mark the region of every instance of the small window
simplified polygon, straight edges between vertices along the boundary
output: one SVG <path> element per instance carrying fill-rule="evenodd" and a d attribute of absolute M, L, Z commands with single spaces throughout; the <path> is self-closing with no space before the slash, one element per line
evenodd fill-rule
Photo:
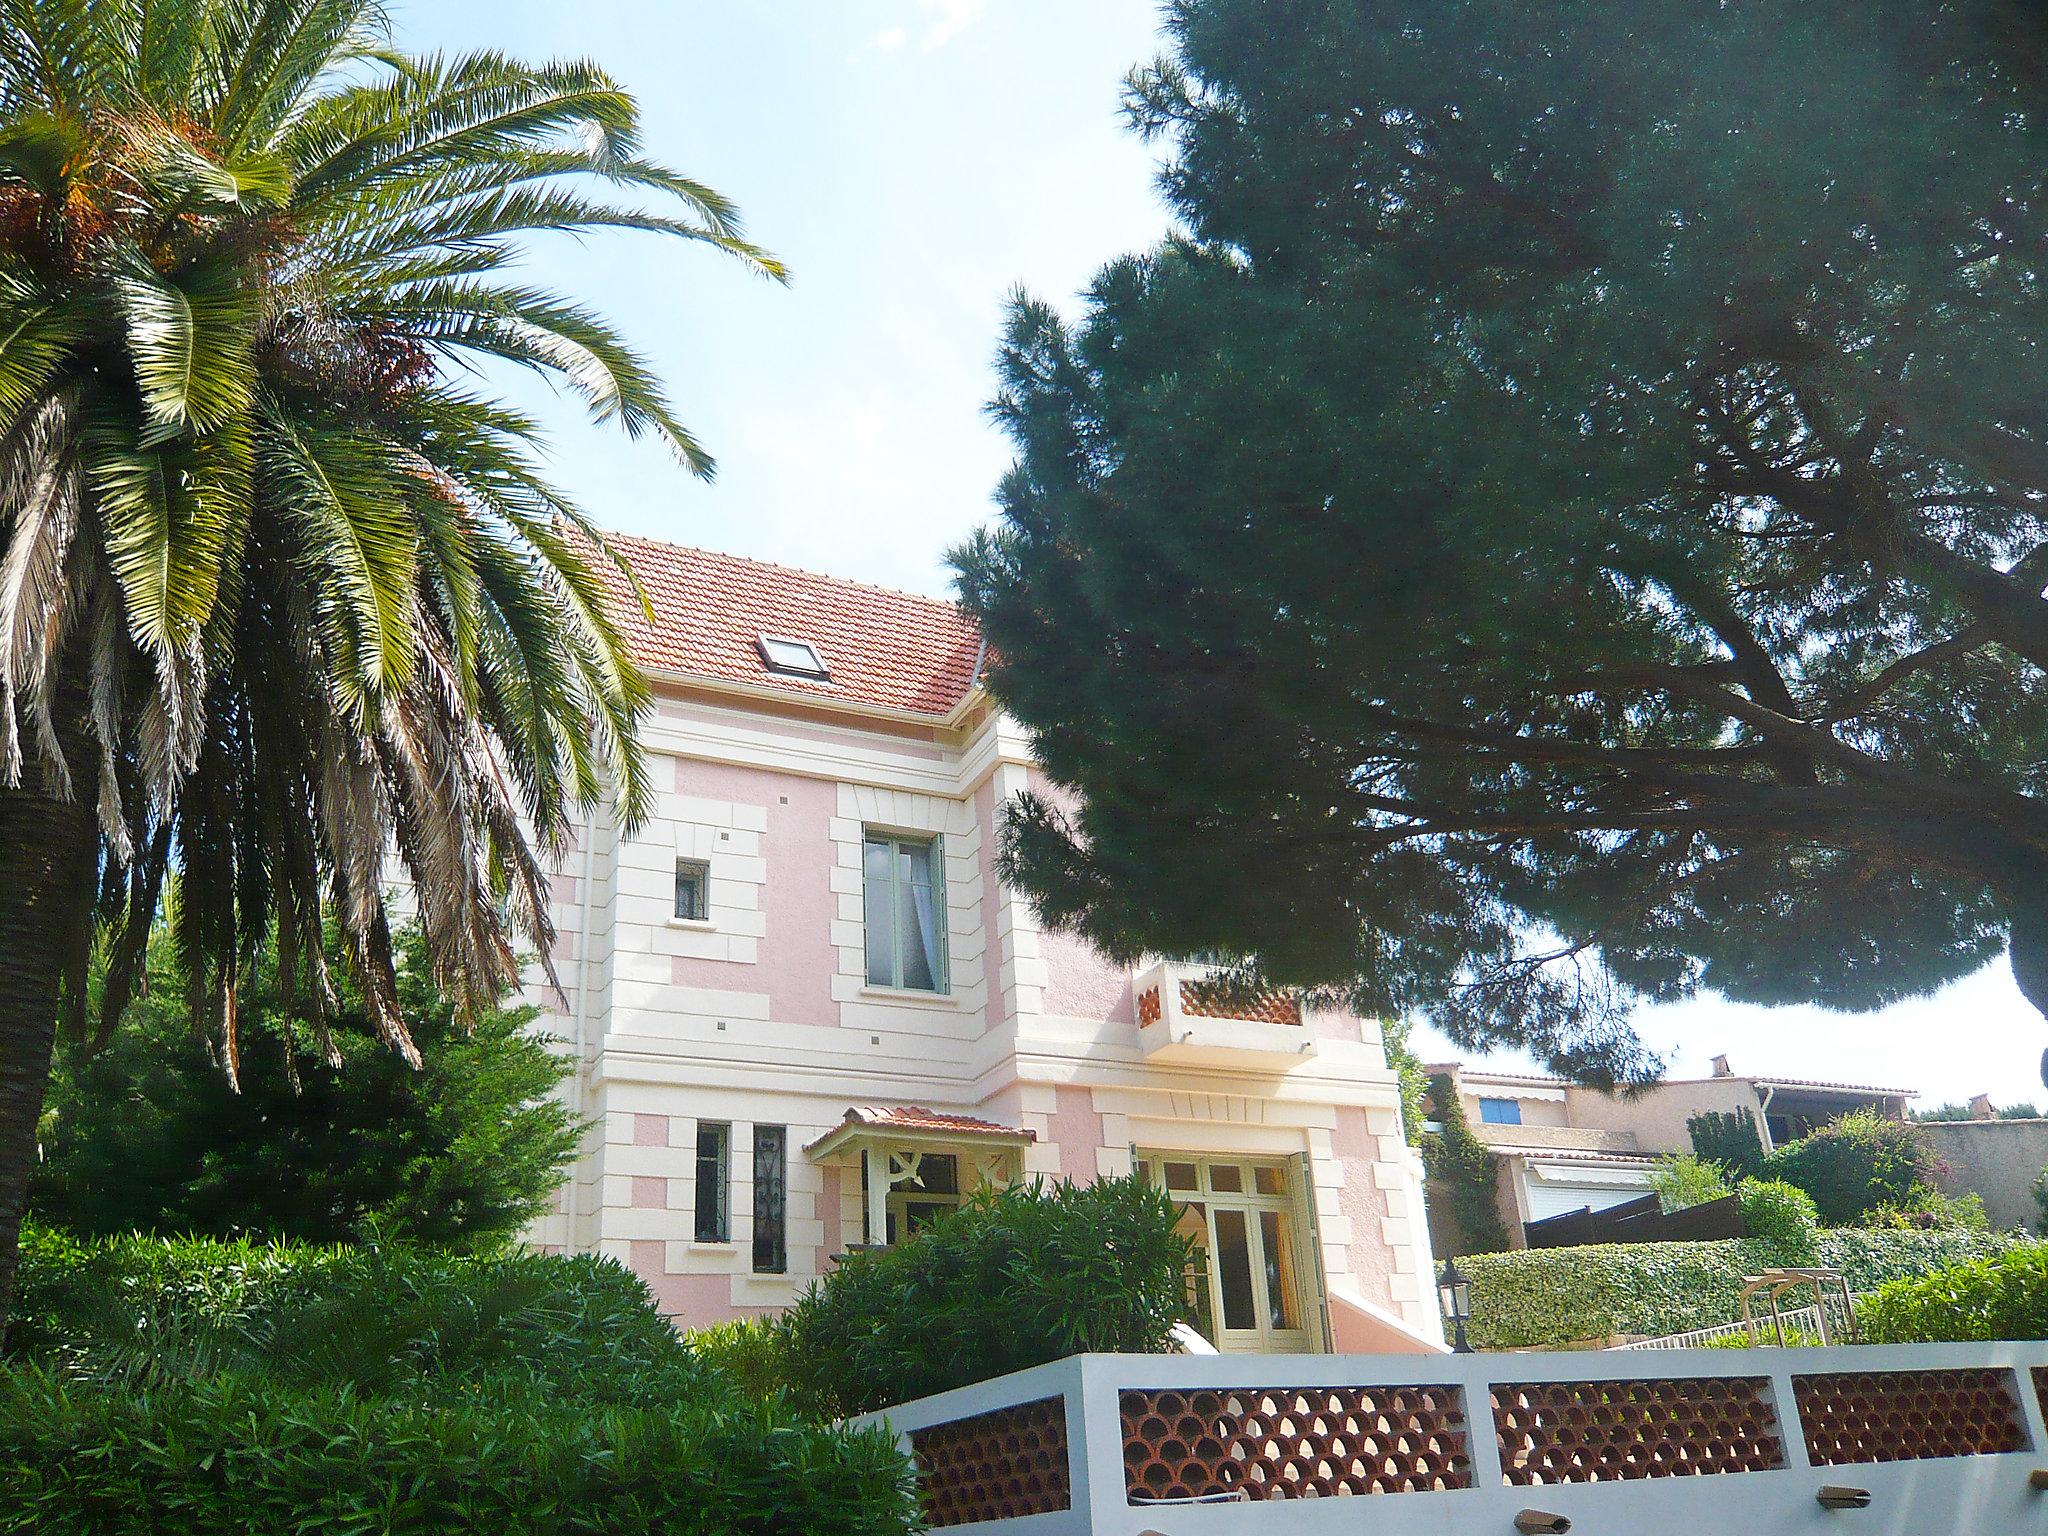
<path fill-rule="evenodd" d="M 931 992 L 947 992 L 946 921 L 942 845 L 938 838 L 912 838 L 869 832 L 863 847 L 865 935 L 868 981 L 870 985 Z"/>
<path fill-rule="evenodd" d="M 728 1123 L 699 1121 L 697 1131 L 695 1221 L 695 1238 L 702 1242 L 725 1242 L 730 1240 L 730 1165 L 731 1127 Z"/>
<path fill-rule="evenodd" d="M 1483 1097 L 1479 1100 L 1482 1123 L 1501 1125 L 1519 1125 L 1523 1124 L 1521 1103 L 1513 1099 Z"/>
<path fill-rule="evenodd" d="M 819 650 L 811 642 L 789 638 L 760 635 L 756 643 L 765 665 L 772 672 L 829 681 L 829 671 Z"/>
<path fill-rule="evenodd" d="M 786 1127 L 756 1124 L 753 1134 L 754 1183 L 753 1188 L 752 1266 L 755 1273 L 781 1274 L 787 1271 L 786 1224 Z"/>
<path fill-rule="evenodd" d="M 698 860 L 677 860 L 675 882 L 674 916 L 678 919 L 699 922 L 708 920 L 708 864 Z"/>

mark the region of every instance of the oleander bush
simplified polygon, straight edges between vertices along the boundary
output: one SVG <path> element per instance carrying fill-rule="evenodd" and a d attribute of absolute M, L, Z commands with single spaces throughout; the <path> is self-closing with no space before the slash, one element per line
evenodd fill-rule
<path fill-rule="evenodd" d="M 790 1337 L 778 1318 L 744 1318 L 694 1330 L 685 1336 L 685 1343 L 698 1358 L 719 1371 L 749 1395 L 760 1397 L 791 1391 L 796 1376 L 790 1360 Z"/>
<path fill-rule="evenodd" d="M 1186 1276 L 1194 1257 L 1192 1242 L 1176 1230 L 1181 1207 L 1163 1192 L 1134 1176 L 1083 1184 L 1039 1182 L 979 1192 L 906 1242 L 849 1254 L 790 1309 L 781 1325 L 796 1402 L 822 1416 L 865 1412 L 1084 1352 L 1164 1352 L 1173 1327 L 1187 1316 Z"/>
<path fill-rule="evenodd" d="M 654 1530 L 895 1536 L 916 1526 L 906 1465 L 886 1435 L 805 1422 L 775 1395 L 753 1393 L 688 1347 L 657 1312 L 641 1282 L 609 1260 L 518 1255 L 470 1259 L 415 1251 L 144 1239 L 81 1241 L 32 1230 L 24 1247 L 21 1297 L 0 1382 L 0 1525 L 3 1536 L 187 1536 L 280 1531 L 371 1533 L 489 1531 L 495 1536 L 598 1536 Z"/>
<path fill-rule="evenodd" d="M 1859 1330 L 1870 1343 L 1899 1343 L 2048 1338 L 2048 1243 L 2029 1242 L 2000 1253 L 1947 1267 L 1925 1275 L 1892 1281 L 1876 1290 L 1858 1309 Z"/>
<path fill-rule="evenodd" d="M 1658 1336 L 1737 1321 L 1742 1277 L 1785 1261 L 1773 1244 L 1753 1238 L 1726 1241 L 1583 1246 L 1474 1256 L 1459 1263 L 1470 1279 L 1471 1311 L 1467 1334 L 1478 1349 L 1553 1348 L 1576 1342 L 1627 1336 Z M 2001 1254 L 2025 1242 L 2014 1235 L 1985 1232 L 1828 1229 L 1815 1235 L 1813 1261 L 1843 1270 L 1852 1293 L 1870 1293 L 1889 1281 L 1921 1277 L 1947 1266 Z"/>

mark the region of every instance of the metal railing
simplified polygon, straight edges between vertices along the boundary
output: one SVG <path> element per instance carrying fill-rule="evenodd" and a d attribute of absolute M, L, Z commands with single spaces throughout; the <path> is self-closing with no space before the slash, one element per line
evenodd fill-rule
<path fill-rule="evenodd" d="M 1752 1324 L 1739 1321 L 1695 1329 L 1660 1337 L 1633 1341 L 1609 1347 L 1608 1353 L 1635 1351 L 1666 1351 L 1697 1347 L 1719 1340 L 1753 1333 Z M 1780 1315 L 1788 1334 L 1818 1336 L 1820 1317 L 1813 1306 L 1784 1310 Z M 1774 1332 L 1769 1318 L 1763 1320 L 1761 1343 L 1774 1343 Z"/>
<path fill-rule="evenodd" d="M 2048 1531 L 2048 1342 L 1769 1350 L 1437 1356 L 1081 1356 L 891 1409 L 864 1420 L 888 1424 L 917 1463 L 928 1524 L 958 1536 L 1148 1536 L 1432 1536 L 1575 1530 L 1582 1536 L 1740 1532 L 1745 1536 L 1915 1536 L 1922 1533 Z"/>

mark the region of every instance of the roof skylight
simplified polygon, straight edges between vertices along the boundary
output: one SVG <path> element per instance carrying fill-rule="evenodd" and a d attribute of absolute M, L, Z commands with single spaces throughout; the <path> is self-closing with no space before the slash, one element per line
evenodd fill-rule
<path fill-rule="evenodd" d="M 829 680 L 829 671 L 822 655 L 814 644 L 808 641 L 762 634 L 757 638 L 757 646 L 765 665 L 771 672 L 817 680 Z"/>

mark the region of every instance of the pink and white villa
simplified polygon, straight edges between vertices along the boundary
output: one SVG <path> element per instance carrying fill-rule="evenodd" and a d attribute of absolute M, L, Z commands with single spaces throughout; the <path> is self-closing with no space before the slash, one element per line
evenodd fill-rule
<path fill-rule="evenodd" d="M 1404 1139 L 1395 1080 L 1372 1021 L 1302 1008 L 1290 995 L 1224 1006 L 1202 988 L 1204 967 L 1160 959 L 1131 970 L 1040 926 L 1028 901 L 998 880 L 993 859 L 1005 799 L 1041 781 L 1026 737 L 979 685 L 985 649 L 971 619 L 944 602 L 708 552 L 620 537 L 656 616 L 619 604 L 659 702 L 644 734 L 660 792 L 652 817 L 629 837 L 604 813 L 583 828 L 554 880 L 560 994 L 533 975 L 531 996 L 578 1063 L 567 1090 L 592 1129 L 558 1205 L 528 1236 L 539 1247 L 610 1254 L 638 1272 L 679 1327 L 778 1311 L 855 1245 L 893 1243 L 979 1185 L 1045 1177 L 1086 1180 L 1140 1170 L 1182 1199 L 1208 1271 L 1197 1296 L 1207 1335 L 1222 1351 L 1415 1351 L 1442 1347 L 1418 1165 Z"/>

